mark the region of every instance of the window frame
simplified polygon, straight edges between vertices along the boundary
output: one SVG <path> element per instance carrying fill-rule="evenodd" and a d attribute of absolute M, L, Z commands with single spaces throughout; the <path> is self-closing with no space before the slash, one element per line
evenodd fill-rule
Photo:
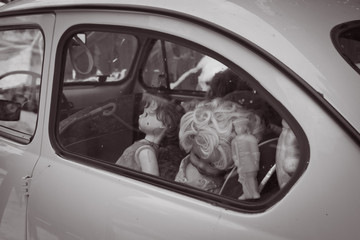
<path fill-rule="evenodd" d="M 340 24 L 336 26 L 331 30 L 330 35 L 333 44 L 335 48 L 345 61 L 359 74 L 360 74 L 360 68 L 355 65 L 353 61 L 352 61 L 341 47 L 340 38 L 340 37 L 343 33 L 353 29 L 358 28 L 360 33 L 360 20 L 355 20 L 357 21 L 353 21 Z M 360 45 L 360 41 L 359 39 L 359 43 Z"/>
<path fill-rule="evenodd" d="M 74 32 L 83 31 L 84 26 L 92 30 L 97 28 L 124 29 L 120 31 L 127 34 L 133 33 L 137 36 L 142 35 L 148 36 L 147 39 L 162 39 L 168 41 L 186 43 L 180 45 L 188 47 L 194 46 L 199 47 L 199 51 L 223 63 L 233 70 L 238 74 L 248 74 L 254 81 L 248 84 L 257 91 L 282 117 L 286 119 L 289 125 L 294 132 L 300 144 L 300 151 L 302 154 L 299 167 L 287 185 L 273 196 L 265 201 L 259 202 L 243 202 L 217 195 L 197 189 L 175 182 L 170 182 L 160 178 L 129 169 L 118 167 L 113 164 L 82 156 L 67 151 L 60 146 L 56 120 L 58 112 L 50 115 L 50 126 L 51 142 L 57 154 L 62 157 L 83 164 L 88 165 L 130 178 L 138 181 L 168 190 L 212 204 L 225 209 L 231 209 L 238 212 L 249 213 L 257 213 L 266 211 L 280 201 L 289 191 L 298 180 L 308 166 L 309 152 L 309 144 L 305 133 L 302 129 L 300 125 L 287 109 L 256 80 L 239 66 L 218 53 L 199 44 L 173 35 L 155 30 L 144 29 L 136 27 L 120 26 L 93 24 L 82 24 L 73 26 L 65 31 L 62 35 L 57 46 L 55 68 L 55 74 L 52 98 L 52 109 L 57 109 L 57 105 L 59 101 L 59 93 L 62 87 L 63 72 L 66 54 L 62 52 L 69 38 Z M 148 53 L 144 52 L 143 46 L 147 46 L 150 43 L 146 43 L 139 48 L 137 63 L 131 70 L 133 74 L 141 75 L 141 69 L 146 63 Z M 237 40 L 236 42 L 241 46 L 251 51 L 253 54 L 258 55 L 267 62 L 274 68 L 278 69 L 279 66 L 265 56 L 246 43 Z M 190 95 L 195 92 L 177 91 L 164 91 L 172 95 Z M 291 72 L 289 73 L 281 68 L 283 73 L 289 78 L 289 81 L 294 80 Z M 139 69 L 139 73 L 134 73 L 135 69 Z M 227 34 L 222 37 L 229 38 Z M 209 32 L 214 29 L 208 28 Z M 149 52 L 152 48 L 148 48 Z"/>

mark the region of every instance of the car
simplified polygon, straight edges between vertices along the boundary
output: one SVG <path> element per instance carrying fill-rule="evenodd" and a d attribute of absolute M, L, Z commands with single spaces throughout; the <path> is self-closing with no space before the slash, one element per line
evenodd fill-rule
<path fill-rule="evenodd" d="M 360 237 L 360 189 L 356 186 L 360 181 L 360 108 L 356 107 L 360 100 L 360 3 L 355 0 L 299 1 L 235 0 L 231 1 L 95 0 L 59 1 L 55 0 L 24 0 L 12 2 L 0 7 L 0 239 L 267 239 L 356 239 Z M 141 143 L 141 148 L 129 147 Z"/>

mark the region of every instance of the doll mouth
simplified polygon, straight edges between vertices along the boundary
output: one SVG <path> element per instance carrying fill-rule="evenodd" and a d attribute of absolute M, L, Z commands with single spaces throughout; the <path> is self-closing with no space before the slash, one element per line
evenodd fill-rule
<path fill-rule="evenodd" d="M 197 171 L 202 175 L 204 176 L 208 175 L 208 173 L 202 169 L 198 167 L 196 167 Z"/>
<path fill-rule="evenodd" d="M 226 172 L 226 170 L 213 169 L 209 170 L 211 171 L 205 170 L 197 166 L 195 166 L 195 167 L 200 174 L 204 176 L 215 177 L 217 177 L 224 176 Z"/>

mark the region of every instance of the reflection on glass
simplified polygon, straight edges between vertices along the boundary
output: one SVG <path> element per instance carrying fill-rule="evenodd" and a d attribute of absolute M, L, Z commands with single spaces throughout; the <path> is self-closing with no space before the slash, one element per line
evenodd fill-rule
<path fill-rule="evenodd" d="M 137 46 L 137 40 L 134 36 L 126 34 L 105 32 L 92 31 L 92 32 L 79 33 L 73 36 L 69 41 L 66 62 L 65 77 L 64 82 L 109 82 L 120 81 L 126 77 L 130 68 L 136 52 Z"/>
<path fill-rule="evenodd" d="M 11 122 L 5 121 L 0 121 L 0 125 L 26 134 L 33 135 L 35 131 L 37 119 L 37 114 L 39 102 L 39 96 L 41 76 L 41 70 L 43 59 L 44 44 L 42 35 L 40 31 L 36 29 L 27 29 L 23 30 L 9 30 L 0 32 L 0 99 L 8 100 L 19 103 L 21 106 L 20 120 Z"/>

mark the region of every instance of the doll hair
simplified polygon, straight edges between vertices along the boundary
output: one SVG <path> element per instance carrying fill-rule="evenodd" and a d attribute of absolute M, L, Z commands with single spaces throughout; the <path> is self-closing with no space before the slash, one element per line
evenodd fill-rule
<path fill-rule="evenodd" d="M 166 142 L 166 144 L 178 144 L 178 139 L 179 127 L 181 118 L 184 113 L 184 109 L 178 104 L 173 101 L 157 96 L 146 93 L 143 96 L 144 109 L 150 107 L 155 112 L 157 119 L 163 123 L 167 129 L 165 133 L 164 140 L 161 142 Z"/>
<path fill-rule="evenodd" d="M 249 129 L 248 133 L 249 133 L 255 136 L 259 142 L 262 140 L 263 136 L 269 127 L 270 123 L 269 124 L 270 120 L 277 118 L 275 114 L 276 113 L 269 104 L 258 95 L 254 92 L 250 91 L 234 91 L 224 97 L 224 99 L 235 102 L 242 106 L 243 108 L 247 109 L 253 113 L 249 120 Z"/>
<path fill-rule="evenodd" d="M 202 157 L 206 158 L 210 156 L 216 148 L 220 152 L 221 156 L 218 161 L 213 164 L 220 170 L 225 170 L 232 166 L 231 149 L 231 141 L 235 134 L 234 133 L 233 122 L 241 118 L 247 119 L 252 113 L 244 109 L 239 105 L 230 101 L 225 101 L 219 98 L 216 98 L 212 100 L 206 100 L 198 104 L 195 109 L 186 113 L 181 119 L 179 137 L 181 147 L 187 152 L 190 152 L 194 144 L 200 146 Z"/>
<path fill-rule="evenodd" d="M 222 71 L 215 74 L 211 82 L 210 83 L 210 88 L 207 93 L 206 97 L 209 98 L 223 97 L 228 94 L 234 91 L 244 90 L 248 90 L 248 91 L 252 90 L 250 88 L 244 80 L 238 75 L 230 69 L 229 68 L 227 69 Z"/>

